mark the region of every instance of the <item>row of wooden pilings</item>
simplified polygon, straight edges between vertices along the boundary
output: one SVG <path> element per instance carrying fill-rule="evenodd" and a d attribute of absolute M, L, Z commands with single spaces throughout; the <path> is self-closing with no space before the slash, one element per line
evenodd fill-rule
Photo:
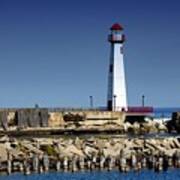
<path fill-rule="evenodd" d="M 98 156 L 93 156 L 90 158 L 86 158 L 78 156 L 73 156 L 72 158 L 64 157 L 57 157 L 59 158 L 50 157 L 46 154 L 40 156 L 35 154 L 31 158 L 13 159 L 11 155 L 6 163 L 1 163 L 0 166 L 1 171 L 5 171 L 9 174 L 15 172 L 19 172 L 23 173 L 27 175 L 33 173 L 40 173 L 47 172 L 52 170 L 68 172 L 68 171 L 72 172 L 88 170 L 93 170 L 97 169 L 102 170 L 111 170 L 118 169 L 123 172 L 127 172 L 131 170 L 139 171 L 146 168 L 149 169 L 153 169 L 158 172 L 159 171 L 166 170 L 170 167 L 180 168 L 180 154 L 175 154 L 172 158 L 162 154 L 156 155 L 145 156 L 134 154 L 131 155 L 131 158 L 127 159 L 121 154 L 119 157 L 110 157 L 110 156 L 106 158 L 102 155 Z"/>

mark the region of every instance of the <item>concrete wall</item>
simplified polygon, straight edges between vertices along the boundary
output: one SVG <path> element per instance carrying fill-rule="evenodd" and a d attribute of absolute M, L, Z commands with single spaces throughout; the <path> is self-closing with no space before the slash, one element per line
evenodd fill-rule
<path fill-rule="evenodd" d="M 21 129 L 27 128 L 30 127 L 63 127 L 69 127 L 73 125 L 78 126 L 86 127 L 95 126 L 101 126 L 109 124 L 120 125 L 122 125 L 125 119 L 125 114 L 122 112 L 100 111 L 86 110 L 61 111 L 57 112 L 48 111 L 48 109 L 44 108 L 31 108 L 27 109 L 1 109 L 0 112 L 0 123 L 1 127 L 5 130 L 7 130 L 11 127 L 17 127 Z"/>
<path fill-rule="evenodd" d="M 84 126 L 82 127 L 93 126 L 101 126 L 105 125 L 110 124 L 122 125 L 125 119 L 125 113 L 121 112 L 102 111 L 66 111 L 62 112 L 58 112 L 54 113 L 51 114 L 56 114 L 55 116 L 51 116 L 51 117 L 49 120 L 49 126 L 53 127 L 62 126 L 66 126 L 74 124 L 78 126 Z"/>

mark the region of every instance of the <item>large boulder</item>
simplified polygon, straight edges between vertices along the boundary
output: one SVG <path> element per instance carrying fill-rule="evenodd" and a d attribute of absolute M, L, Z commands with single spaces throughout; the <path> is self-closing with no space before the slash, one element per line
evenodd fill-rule
<path fill-rule="evenodd" d="M 66 146 L 62 146 L 60 143 L 58 146 L 58 153 L 64 156 L 69 157 L 73 157 L 75 155 L 79 156 L 84 157 L 84 156 L 83 152 L 74 145 L 73 144 Z"/>
<path fill-rule="evenodd" d="M 22 149 L 24 149 L 25 152 L 39 154 L 43 154 L 43 151 L 40 150 L 35 146 L 31 143 L 27 142 L 29 141 L 25 142 L 27 141 L 24 141 L 20 142 L 20 145 Z"/>
<path fill-rule="evenodd" d="M 4 144 L 0 144 L 0 160 L 1 162 L 6 161 L 7 161 L 8 157 L 7 150 L 6 146 Z"/>
<path fill-rule="evenodd" d="M 180 112 L 174 112 L 172 115 L 172 119 L 171 120 L 167 122 L 167 127 L 169 132 L 172 132 L 174 130 L 179 133 L 180 133 Z"/>
<path fill-rule="evenodd" d="M 162 127 L 160 127 L 159 123 L 152 120 L 150 120 L 142 124 L 141 125 L 141 132 L 146 133 L 156 133 L 160 132 L 160 131 L 159 127 L 163 129 L 165 127 L 160 126 Z"/>
<path fill-rule="evenodd" d="M 65 123 L 63 119 L 62 113 L 56 112 L 52 112 L 49 114 L 49 118 L 48 121 L 49 127 L 57 127 L 64 126 Z"/>

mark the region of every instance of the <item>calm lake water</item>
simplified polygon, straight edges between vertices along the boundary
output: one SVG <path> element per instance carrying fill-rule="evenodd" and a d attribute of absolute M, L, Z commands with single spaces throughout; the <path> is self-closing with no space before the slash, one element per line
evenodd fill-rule
<path fill-rule="evenodd" d="M 128 173 L 122 173 L 118 171 L 112 171 L 108 172 L 106 171 L 102 172 L 98 171 L 92 172 L 88 172 L 68 173 L 54 173 L 40 174 L 42 175 L 36 174 L 26 176 L 19 174 L 14 174 L 10 176 L 0 176 L 0 179 L 5 180 L 58 180 L 56 179 L 61 180 L 141 180 L 139 179 L 146 180 L 156 180 L 160 179 L 167 180 L 176 180 L 180 179 L 180 170 L 178 169 L 173 169 L 165 172 L 156 173 L 153 171 L 148 170 L 144 170 L 140 172 L 134 172 L 132 171 Z"/>
<path fill-rule="evenodd" d="M 169 117 L 171 117 L 173 112 L 180 112 L 180 108 L 178 107 L 168 107 L 170 108 L 166 107 L 168 108 L 154 108 L 154 117 L 158 118 L 163 117 L 171 118 Z"/>

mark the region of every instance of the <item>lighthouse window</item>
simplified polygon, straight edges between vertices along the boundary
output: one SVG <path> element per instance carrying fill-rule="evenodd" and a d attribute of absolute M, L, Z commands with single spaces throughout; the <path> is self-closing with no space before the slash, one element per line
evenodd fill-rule
<path fill-rule="evenodd" d="M 110 69 L 109 70 L 111 74 L 113 71 L 113 65 L 110 65 Z"/>
<path fill-rule="evenodd" d="M 116 29 L 115 34 L 120 34 L 120 32 L 121 31 L 117 30 Z"/>

